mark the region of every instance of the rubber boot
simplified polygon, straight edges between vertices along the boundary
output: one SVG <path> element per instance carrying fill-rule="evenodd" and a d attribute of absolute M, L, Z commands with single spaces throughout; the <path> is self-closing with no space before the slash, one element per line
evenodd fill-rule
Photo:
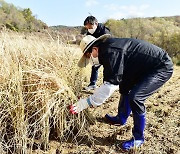
<path fill-rule="evenodd" d="M 121 95 L 121 98 L 119 104 L 118 110 L 118 114 L 115 116 L 111 116 L 107 114 L 106 113 L 105 117 L 110 124 L 118 126 L 120 125 L 124 125 L 126 123 L 127 119 L 129 116 L 131 112 L 130 103 L 129 105 L 128 95 Z"/>
<path fill-rule="evenodd" d="M 132 129 L 133 137 L 134 138 L 129 139 L 131 140 L 126 141 L 123 143 L 122 144 L 122 149 L 124 150 L 128 150 L 132 148 L 141 146 L 144 142 L 144 137 L 145 121 L 146 121 L 145 118 L 145 114 L 133 114 L 134 126 L 133 131 Z"/>

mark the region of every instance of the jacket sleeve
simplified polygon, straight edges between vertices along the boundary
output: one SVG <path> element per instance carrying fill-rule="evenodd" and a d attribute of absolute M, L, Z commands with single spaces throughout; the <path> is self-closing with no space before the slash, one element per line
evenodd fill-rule
<path fill-rule="evenodd" d="M 109 53 L 107 58 L 105 59 L 103 64 L 104 70 L 104 81 L 110 82 L 112 84 L 119 85 L 121 83 L 122 79 L 123 72 L 124 68 L 124 55 L 122 49 L 114 48 L 110 48 L 110 53 Z"/>
<path fill-rule="evenodd" d="M 113 93 L 113 92 L 119 88 L 119 85 L 114 85 L 108 82 L 104 82 L 99 88 L 97 88 L 93 94 L 94 95 L 89 96 L 87 100 L 91 106 L 95 107 L 99 106 L 105 102 Z"/>
<path fill-rule="evenodd" d="M 112 35 L 109 28 L 104 26 L 104 24 L 101 28 L 100 33 L 100 35 L 108 34 Z"/>
<path fill-rule="evenodd" d="M 110 29 L 106 27 L 105 26 L 104 33 L 105 34 L 111 34 Z"/>

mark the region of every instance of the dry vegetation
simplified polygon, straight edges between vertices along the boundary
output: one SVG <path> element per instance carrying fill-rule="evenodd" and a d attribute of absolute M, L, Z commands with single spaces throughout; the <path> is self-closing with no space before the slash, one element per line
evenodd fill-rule
<path fill-rule="evenodd" d="M 2 31 L 0 34 L 0 60 L 1 64 L 0 71 L 0 153 L 29 153 L 38 154 L 49 153 L 57 154 L 60 153 L 113 153 L 122 153 L 119 146 L 122 141 L 131 137 L 132 121 L 132 117 L 129 118 L 127 125 L 120 127 L 111 126 L 105 123 L 103 116 L 108 113 L 116 114 L 119 96 L 118 92 L 114 93 L 107 103 L 96 109 L 91 109 L 76 116 L 70 115 L 66 107 L 75 101 L 80 97 L 85 97 L 89 95 L 81 92 L 82 87 L 89 79 L 89 68 L 81 71 L 77 66 L 77 61 L 81 55 L 81 51 L 76 45 L 72 46 L 62 43 L 59 38 L 53 39 L 49 36 L 44 37 L 36 36 L 33 34 L 21 34 Z M 175 71 L 172 78 L 155 94 L 147 100 L 147 122 L 145 134 L 146 141 L 142 148 L 130 151 L 130 153 L 170 153 L 178 153 L 180 145 L 180 134 L 179 130 L 180 122 L 179 104 L 180 100 L 180 68 L 175 66 Z M 102 84 L 102 78 L 99 78 L 99 84 Z"/>
<path fill-rule="evenodd" d="M 49 138 L 55 138 L 60 140 L 60 141 L 68 139 L 68 135 L 75 129 L 79 129 L 83 130 L 86 121 L 82 121 L 84 115 L 83 114 L 78 117 L 70 116 L 67 109 L 67 105 L 77 100 L 77 96 L 79 92 L 82 80 L 81 73 L 77 67 L 76 62 L 81 52 L 77 49 L 68 45 L 60 44 L 59 40 L 54 41 L 49 37 L 39 37 L 29 34 L 22 34 L 5 32 L 1 32 L 0 37 L 0 61 L 1 65 L 0 74 L 0 137 L 0 145 L 1 153 L 5 152 L 14 153 L 26 153 L 38 148 L 45 150 L 48 149 Z"/>

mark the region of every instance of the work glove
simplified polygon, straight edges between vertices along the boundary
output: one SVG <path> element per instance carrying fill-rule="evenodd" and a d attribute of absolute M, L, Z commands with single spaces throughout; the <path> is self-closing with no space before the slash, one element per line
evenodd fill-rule
<path fill-rule="evenodd" d="M 77 114 L 90 106 L 88 103 L 88 99 L 87 98 L 85 99 L 81 99 L 76 103 L 72 105 L 70 105 L 69 109 L 70 108 L 69 110 L 71 114 Z"/>
<path fill-rule="evenodd" d="M 100 87 L 95 90 L 94 94 L 85 99 L 81 99 L 76 103 L 72 105 L 70 105 L 70 113 L 72 114 L 76 114 L 89 107 L 89 106 L 91 107 L 95 107 L 99 106 L 112 95 L 113 92 L 119 88 L 119 85 L 114 85 L 108 82 L 104 82 Z"/>
<path fill-rule="evenodd" d="M 93 95 L 89 96 L 89 99 L 91 103 L 93 106 L 94 107 L 96 107 L 102 105 L 113 93 L 113 92 L 119 88 L 119 85 L 115 85 L 105 81 L 100 87 L 96 88 L 95 93 L 94 91 Z"/>

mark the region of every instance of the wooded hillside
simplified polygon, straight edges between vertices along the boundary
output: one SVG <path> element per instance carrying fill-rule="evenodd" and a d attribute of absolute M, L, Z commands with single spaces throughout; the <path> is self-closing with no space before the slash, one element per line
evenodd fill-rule
<path fill-rule="evenodd" d="M 38 31 L 38 30 L 46 28 L 47 26 L 45 23 L 40 20 L 36 19 L 32 12 L 29 8 L 25 8 L 25 9 L 15 7 L 13 4 L 9 4 L 4 1 L 5 0 L 0 0 L 0 27 L 3 28 L 5 27 L 11 30 L 16 31 Z"/>
<path fill-rule="evenodd" d="M 161 17 L 145 18 L 141 18 L 125 19 L 117 20 L 109 19 L 105 24 L 106 26 L 110 28 L 113 35 L 117 37 L 127 37 L 136 38 L 148 41 L 159 46 L 164 49 L 167 50 L 171 57 L 175 57 L 179 60 L 180 50 L 180 43 L 179 45 L 180 39 L 180 16 L 175 16 L 171 17 Z"/>

